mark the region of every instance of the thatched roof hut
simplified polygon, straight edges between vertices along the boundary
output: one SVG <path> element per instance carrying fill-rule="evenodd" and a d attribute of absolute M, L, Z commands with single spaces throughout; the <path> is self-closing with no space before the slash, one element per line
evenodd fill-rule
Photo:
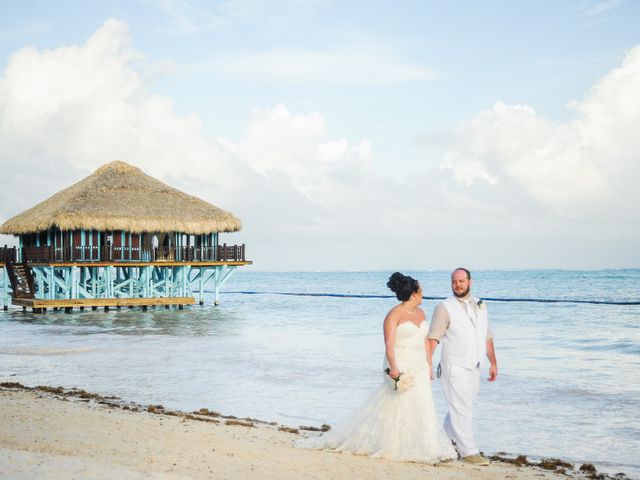
<path fill-rule="evenodd" d="M 0 226 L 0 233 L 18 235 L 43 231 L 56 227 L 61 230 L 96 230 L 100 231 L 119 230 L 135 233 L 152 232 L 180 232 L 193 235 L 221 232 L 233 232 L 241 229 L 241 222 L 232 214 L 193 196 L 188 195 L 145 174 L 140 169 L 120 161 L 114 161 L 101 167 L 88 177 L 54 195 L 30 209 L 8 220 Z"/>

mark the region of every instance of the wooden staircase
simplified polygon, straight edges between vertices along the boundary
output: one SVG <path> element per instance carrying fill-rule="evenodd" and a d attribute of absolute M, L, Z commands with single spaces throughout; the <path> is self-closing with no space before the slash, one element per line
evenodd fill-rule
<path fill-rule="evenodd" d="M 5 264 L 10 282 L 12 287 L 12 297 L 15 299 L 20 298 L 27 299 L 31 299 L 35 298 L 35 291 L 33 277 L 30 267 L 25 263 L 6 262 Z"/>

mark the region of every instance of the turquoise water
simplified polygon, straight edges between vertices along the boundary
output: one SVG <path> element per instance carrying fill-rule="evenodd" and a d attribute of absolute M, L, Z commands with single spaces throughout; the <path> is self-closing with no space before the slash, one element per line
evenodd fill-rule
<path fill-rule="evenodd" d="M 27 385 L 74 386 L 99 393 L 114 394 L 128 400 L 187 410 L 204 407 L 229 414 L 274 420 L 288 425 L 334 423 L 354 410 L 380 380 L 383 350 L 381 326 L 385 313 L 397 302 L 391 298 L 280 295 L 286 293 L 389 295 L 385 285 L 389 272 L 281 273 L 253 272 L 247 269 L 237 273 L 228 283 L 220 306 L 191 307 L 183 311 L 169 310 L 53 313 L 34 315 L 15 309 L 0 313 L 0 381 L 17 381 Z M 482 451 L 559 457 L 575 462 L 593 462 L 603 471 L 614 473 L 622 471 L 640 478 L 640 306 L 614 304 L 640 301 L 640 270 L 548 271 L 487 271 L 474 273 L 474 292 L 478 297 L 502 299 L 556 299 L 567 303 L 487 301 L 501 371 L 497 383 L 481 385 L 475 424 L 477 439 Z M 425 296 L 437 297 L 449 295 L 448 272 L 408 272 L 421 281 Z M 434 393 L 441 417 L 446 413 L 438 381 L 434 382 Z M 437 301 L 429 299 L 423 305 L 429 315 Z M 572 303 L 576 301 L 610 301 L 612 304 Z"/>

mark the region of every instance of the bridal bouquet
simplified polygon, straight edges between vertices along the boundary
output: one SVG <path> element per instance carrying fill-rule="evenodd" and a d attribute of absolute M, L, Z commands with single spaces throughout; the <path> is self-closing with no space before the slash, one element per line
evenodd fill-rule
<path fill-rule="evenodd" d="M 414 380 L 413 376 L 405 374 L 401 372 L 397 377 L 391 377 L 394 383 L 393 389 L 400 392 L 404 392 L 410 389 L 414 385 Z M 385 372 L 388 376 L 390 373 L 390 368 L 386 368 Z"/>

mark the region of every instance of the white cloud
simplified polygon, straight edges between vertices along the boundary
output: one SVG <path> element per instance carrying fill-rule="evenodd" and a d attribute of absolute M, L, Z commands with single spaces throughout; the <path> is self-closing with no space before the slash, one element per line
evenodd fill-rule
<path fill-rule="evenodd" d="M 309 51 L 289 49 L 278 49 L 256 53 L 250 52 L 235 52 L 231 55 L 224 55 L 210 61 L 208 66 L 234 77 L 258 76 L 262 78 L 281 81 L 302 82 L 323 82 L 328 83 L 351 82 L 378 83 L 421 81 L 435 79 L 435 73 L 422 65 L 402 62 L 389 53 L 382 51 L 369 51 L 358 48 L 335 51 Z"/>
<path fill-rule="evenodd" d="M 219 5 L 219 10 L 232 17 L 237 18 L 255 18 L 264 21 L 265 17 L 270 17 L 276 15 L 280 16 L 287 13 L 298 10 L 314 9 L 318 7 L 322 7 L 327 2 L 324 0 L 226 0 Z"/>
<path fill-rule="evenodd" d="M 471 186 L 478 180 L 484 180 L 490 184 L 494 184 L 498 181 L 488 173 L 484 165 L 479 160 L 467 160 L 460 158 L 457 152 L 447 152 L 441 166 L 442 169 L 447 169 L 452 170 L 457 181 L 466 186 Z"/>
<path fill-rule="evenodd" d="M 228 0 L 221 2 L 213 2 L 206 0 L 140 0 L 141 2 L 162 12 L 169 20 L 160 27 L 167 33 L 181 35 L 193 35 L 212 30 L 220 30 L 229 26 L 238 21 L 253 21 L 262 24 L 275 22 L 280 23 L 286 18 L 292 19 L 298 14 L 323 6 L 324 1 L 312 0 Z"/>
<path fill-rule="evenodd" d="M 169 26 L 165 27 L 165 31 L 168 33 L 188 35 L 196 34 L 211 29 L 218 29 L 224 26 L 228 22 L 223 16 L 216 14 L 210 5 L 193 2 L 186 0 L 142 0 L 142 2 L 163 12 L 170 20 Z"/>
<path fill-rule="evenodd" d="M 127 47 L 127 26 L 121 22 L 110 20 L 88 40 L 84 47 L 65 47 L 52 51 L 40 52 L 34 48 L 28 47 L 21 50 L 12 56 L 3 78 L 0 93 L 2 101 L 4 125 L 33 128 L 38 128 L 50 121 L 53 116 L 59 113 L 61 108 L 77 106 L 81 107 L 89 100 L 93 106 L 96 102 L 107 102 L 119 98 L 128 98 L 139 86 L 137 75 L 132 71 L 120 67 L 136 57 Z M 107 95 L 111 98 L 103 98 Z"/>
<path fill-rule="evenodd" d="M 555 123 L 538 115 L 531 107 L 497 103 L 492 110 L 480 113 L 474 120 L 456 130 L 442 164 L 443 168 L 452 170 L 459 182 L 467 186 L 481 179 L 494 184 L 498 198 L 502 186 L 511 184 L 523 190 L 529 198 L 564 216 L 579 218 L 594 215 L 601 217 L 637 214 L 640 196 L 629 178 L 637 178 L 640 173 L 640 138 L 637 134 L 637 126 L 640 121 L 640 46 L 629 52 L 622 65 L 606 75 L 589 90 L 582 101 L 572 103 L 573 118 L 565 123 Z M 624 198 L 624 205 L 618 204 Z"/>
<path fill-rule="evenodd" d="M 13 26 L 6 26 L 0 27 L 0 40 L 4 41 L 8 40 L 12 40 L 16 38 L 22 38 L 26 35 L 30 37 L 37 37 L 52 33 L 55 31 L 52 25 L 47 23 L 18 22 Z"/>
<path fill-rule="evenodd" d="M 145 89 L 144 81 L 130 65 L 132 61 L 141 57 L 130 46 L 127 25 L 112 18 L 93 34 L 84 45 L 41 51 L 31 48 L 25 48 L 13 54 L 0 82 L 0 122 L 3 141 L 23 147 L 28 145 L 28 157 L 37 162 L 45 158 L 60 160 L 83 171 L 88 171 L 108 161 L 116 159 L 128 160 L 167 176 L 175 171 L 175 159 L 187 157 L 205 173 L 221 168 L 226 169 L 232 174 L 230 155 L 214 140 L 202 136 L 200 119 L 192 115 L 179 116 L 175 113 L 170 98 L 158 95 L 150 95 Z"/>
<path fill-rule="evenodd" d="M 605 1 L 600 1 L 585 8 L 583 13 L 588 16 L 595 16 L 600 15 L 615 9 L 624 3 L 624 0 L 603 0 Z"/>
<path fill-rule="evenodd" d="M 284 105 L 280 104 L 271 109 L 254 111 L 251 117 L 243 138 L 236 142 L 229 139 L 219 139 L 224 146 L 239 157 L 245 159 L 251 167 L 262 174 L 267 175 L 275 171 L 287 175 L 298 190 L 317 202 L 333 198 L 344 186 L 341 178 L 347 175 L 351 181 L 357 182 L 357 178 L 372 161 L 373 156 L 369 142 L 363 141 L 351 148 L 345 139 L 326 140 L 326 122 L 318 112 L 305 115 L 294 115 Z"/>

